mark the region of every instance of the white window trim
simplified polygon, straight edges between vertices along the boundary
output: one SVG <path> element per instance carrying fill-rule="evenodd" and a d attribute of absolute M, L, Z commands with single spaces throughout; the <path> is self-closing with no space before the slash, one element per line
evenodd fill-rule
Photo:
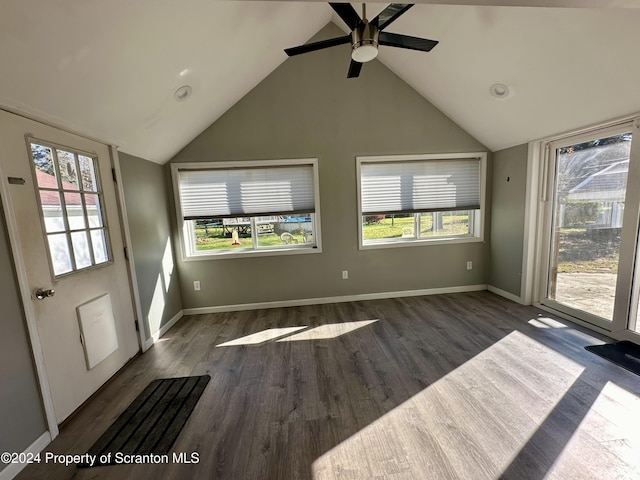
<path fill-rule="evenodd" d="M 486 188 L 487 166 L 487 152 L 466 152 L 462 153 L 427 154 L 409 155 L 365 156 L 356 156 L 357 205 L 358 245 L 359 250 L 407 247 L 415 247 L 429 245 L 443 245 L 484 242 L 484 238 L 486 218 Z M 461 236 L 426 238 L 396 239 L 374 243 L 365 244 L 363 239 L 361 181 L 361 163 L 386 162 L 420 160 L 468 159 L 469 158 L 479 158 L 481 167 L 480 177 L 480 213 L 474 216 L 474 231 L 478 234 Z"/>
<path fill-rule="evenodd" d="M 297 159 L 209 162 L 195 162 L 175 163 L 171 165 L 172 182 L 180 242 L 181 259 L 186 262 L 193 261 L 214 260 L 270 256 L 309 254 L 322 253 L 318 163 L 318 158 L 303 158 Z M 189 225 L 182 217 L 179 189 L 178 169 L 208 169 L 267 167 L 287 166 L 288 165 L 311 165 L 313 170 L 313 181 L 315 206 L 314 219 L 314 233 L 315 247 L 309 247 L 298 245 L 278 246 L 271 248 L 265 248 L 257 250 L 241 249 L 218 251 L 212 251 L 192 252 L 187 249 L 187 242 L 193 243 L 193 232 Z"/>

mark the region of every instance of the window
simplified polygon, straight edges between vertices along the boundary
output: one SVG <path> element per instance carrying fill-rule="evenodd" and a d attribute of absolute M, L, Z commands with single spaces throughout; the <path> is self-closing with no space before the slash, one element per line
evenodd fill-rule
<path fill-rule="evenodd" d="M 486 153 L 461 154 L 375 157 L 357 157 L 359 212 L 359 235 L 361 248 L 407 245 L 419 243 L 442 243 L 480 241 L 483 237 L 484 188 L 486 172 Z"/>
<path fill-rule="evenodd" d="M 45 234 L 53 273 L 57 277 L 105 263 L 111 260 L 108 241 L 108 234 L 96 158 L 85 153 L 35 140 L 30 140 L 30 151 Z"/>
<path fill-rule="evenodd" d="M 317 168 L 317 159 L 287 160 L 242 162 L 173 164 L 172 168 L 179 221 L 183 223 L 182 240 L 185 258 L 220 257 L 272 254 L 306 253 L 319 251 L 319 222 Z"/>

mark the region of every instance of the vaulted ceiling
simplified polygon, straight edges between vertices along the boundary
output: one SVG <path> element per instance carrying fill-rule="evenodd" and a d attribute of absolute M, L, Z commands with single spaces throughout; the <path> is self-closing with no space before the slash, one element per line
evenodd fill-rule
<path fill-rule="evenodd" d="M 0 106 L 121 147 L 125 152 L 163 164 L 238 101 L 284 61 L 296 62 L 285 55 L 282 49 L 304 43 L 330 21 L 347 31 L 346 27 L 326 3 L 307 2 L 184 0 L 49 0 L 0 0 Z M 640 111 L 640 63 L 636 52 L 640 41 L 640 9 L 637 0 L 439 0 L 438 5 L 426 0 L 395 21 L 388 31 L 439 40 L 440 44 L 429 54 L 380 46 L 379 60 L 492 151 Z M 192 87 L 192 95 L 184 101 L 175 101 L 174 92 L 184 84 Z M 489 94 L 493 84 L 505 84 L 510 92 L 501 99 Z M 387 4 L 368 4 L 368 18 L 374 17 Z M 365 64 L 360 78 L 368 74 Z M 349 58 L 345 57 L 345 77 Z"/>

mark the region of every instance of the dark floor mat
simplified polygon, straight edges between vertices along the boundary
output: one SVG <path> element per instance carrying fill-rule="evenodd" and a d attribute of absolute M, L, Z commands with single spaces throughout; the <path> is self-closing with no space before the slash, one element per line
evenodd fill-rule
<path fill-rule="evenodd" d="M 621 341 L 616 343 L 591 346 L 585 346 L 587 350 L 608 360 L 640 376 L 640 346 L 630 341 Z"/>
<path fill-rule="evenodd" d="M 115 464 L 130 463 L 131 456 L 152 454 L 159 455 L 167 454 L 194 408 L 211 377 L 205 374 L 204 376 L 161 379 L 152 381 L 95 443 L 87 452 L 88 456 L 94 458 L 94 462 L 77 465 L 81 467 Z"/>

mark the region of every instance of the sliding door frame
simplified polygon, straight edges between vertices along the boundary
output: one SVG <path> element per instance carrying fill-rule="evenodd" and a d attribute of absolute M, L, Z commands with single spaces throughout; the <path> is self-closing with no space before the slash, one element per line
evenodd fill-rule
<path fill-rule="evenodd" d="M 532 279 L 523 295 L 531 295 L 532 304 L 595 330 L 617 338 L 630 338 L 640 339 L 639 335 L 628 330 L 631 325 L 629 319 L 636 319 L 640 293 L 640 261 L 636 262 L 638 246 L 638 234 L 640 225 L 640 176 L 640 115 L 621 119 L 529 143 L 528 171 L 532 174 L 527 181 L 527 187 L 531 194 L 527 199 L 526 211 L 531 219 L 536 218 L 534 241 L 525 245 L 524 258 L 533 257 L 534 262 L 528 262 L 522 274 Z M 607 321 L 597 316 L 573 309 L 547 298 L 547 284 L 549 277 L 553 219 L 556 161 L 557 148 L 628 132 L 632 132 L 636 140 L 632 142 L 621 241 L 613 320 Z M 633 284 L 634 273 L 638 280 Z"/>
<path fill-rule="evenodd" d="M 637 230 L 635 232 L 635 263 L 629 266 L 633 271 L 633 284 L 630 291 L 630 305 L 628 313 L 628 320 L 622 325 L 617 325 L 621 338 L 629 339 L 640 343 L 640 334 L 637 330 L 638 309 L 640 300 L 640 211 L 636 211 L 634 219 L 636 223 Z M 633 121 L 633 133 L 637 141 L 631 143 L 629 176 L 628 177 L 627 201 L 632 201 L 636 205 L 640 204 L 640 116 Z M 624 221 L 628 221 L 625 215 Z"/>

